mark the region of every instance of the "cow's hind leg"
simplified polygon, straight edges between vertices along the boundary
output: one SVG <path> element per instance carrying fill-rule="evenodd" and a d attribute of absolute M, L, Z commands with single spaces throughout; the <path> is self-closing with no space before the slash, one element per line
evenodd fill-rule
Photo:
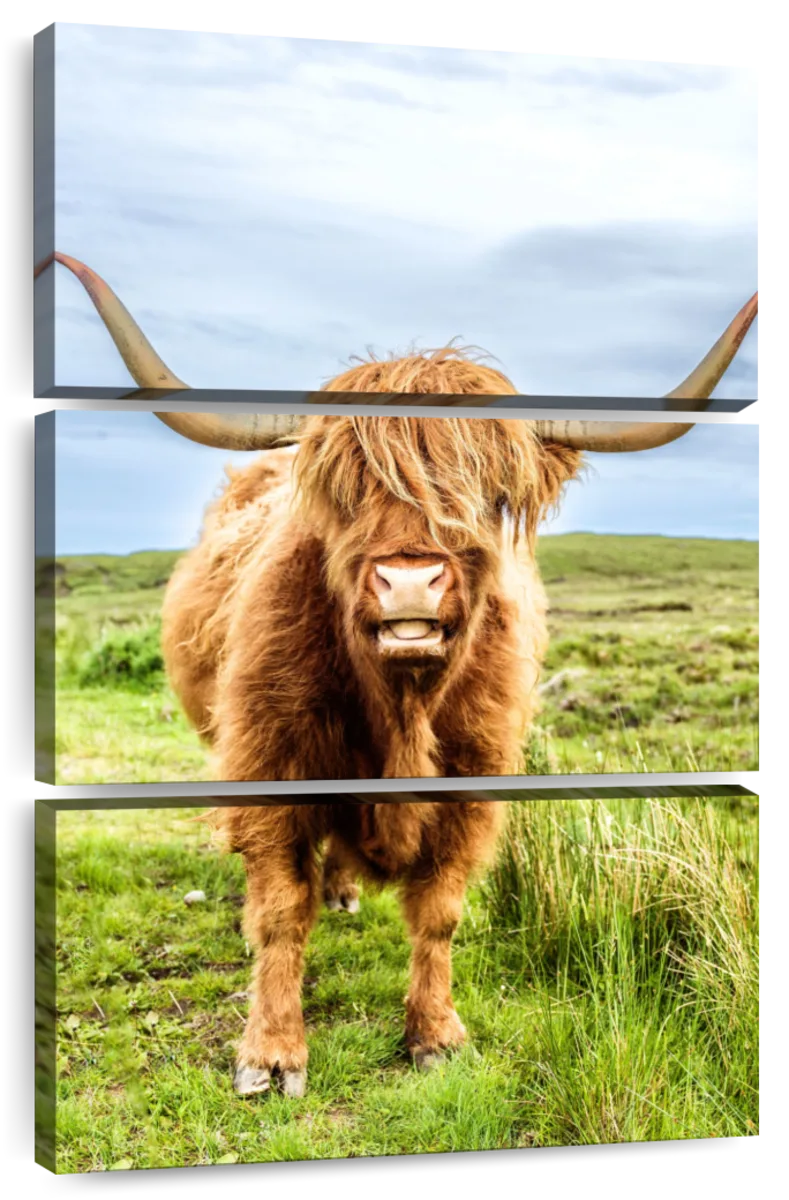
<path fill-rule="evenodd" d="M 465 1040 L 466 1032 L 454 1008 L 451 996 L 451 941 L 460 919 L 466 884 L 466 871 L 445 871 L 409 881 L 403 890 L 403 907 L 412 942 L 411 982 L 406 1002 L 406 1041 L 414 1061 L 420 1068 L 429 1068 L 441 1059 L 444 1050 L 461 1045 Z"/>
<path fill-rule="evenodd" d="M 323 896 L 327 909 L 355 913 L 359 911 L 359 890 L 356 880 L 356 871 L 344 852 L 341 844 L 335 838 L 329 837 L 323 867 Z"/>
<path fill-rule="evenodd" d="M 249 1016 L 237 1060 L 233 1086 L 241 1096 L 269 1090 L 274 1077 L 285 1094 L 295 1098 L 304 1094 L 308 1053 L 305 1040 L 301 996 L 304 951 L 320 899 L 319 874 L 315 843 L 289 807 L 279 806 L 259 811 L 260 831 L 253 848 L 244 851 L 248 890 L 244 922 L 246 934 L 257 950 Z"/>

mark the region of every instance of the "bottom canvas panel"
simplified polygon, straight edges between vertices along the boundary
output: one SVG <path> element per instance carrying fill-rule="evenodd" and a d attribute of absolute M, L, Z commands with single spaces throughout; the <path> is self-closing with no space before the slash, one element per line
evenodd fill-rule
<path fill-rule="evenodd" d="M 58 1173 L 748 1135 L 758 1132 L 758 800 L 741 786 L 654 788 L 616 788 L 414 793 L 219 801 L 211 811 L 178 799 L 36 803 L 36 1029 L 37 1161 Z"/>

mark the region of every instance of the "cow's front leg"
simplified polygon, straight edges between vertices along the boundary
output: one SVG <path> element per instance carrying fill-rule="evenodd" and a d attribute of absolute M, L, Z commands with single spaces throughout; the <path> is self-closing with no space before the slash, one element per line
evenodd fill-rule
<path fill-rule="evenodd" d="M 323 893 L 325 904 L 330 910 L 341 911 L 353 914 L 358 912 L 360 907 L 358 885 L 356 881 L 356 871 L 339 841 L 332 837 L 328 843 L 323 866 Z"/>
<path fill-rule="evenodd" d="M 461 1045 L 465 1041 L 466 1032 L 454 1008 L 451 995 L 451 941 L 460 919 L 467 876 L 444 871 L 440 874 L 407 882 L 403 894 L 403 906 L 412 942 L 411 978 L 406 1004 L 406 1040 L 415 1064 L 422 1068 L 429 1068 L 441 1059 L 443 1050 Z"/>
<path fill-rule="evenodd" d="M 314 846 L 308 840 L 295 838 L 281 842 L 270 841 L 256 854 L 245 853 L 248 893 L 244 921 L 246 934 L 258 952 L 253 977 L 251 1008 L 237 1061 L 233 1087 L 241 1096 L 268 1091 L 275 1076 L 284 1094 L 295 1098 L 305 1094 L 307 1054 L 301 1000 L 304 948 L 315 917 L 320 894 L 319 873 Z"/>

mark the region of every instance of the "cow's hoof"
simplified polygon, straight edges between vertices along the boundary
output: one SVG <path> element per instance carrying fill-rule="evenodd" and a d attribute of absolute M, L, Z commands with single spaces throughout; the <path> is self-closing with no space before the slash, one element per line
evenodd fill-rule
<path fill-rule="evenodd" d="M 326 907 L 331 911 L 340 911 L 352 914 L 360 912 L 360 902 L 358 896 L 351 896 L 341 895 L 335 896 L 327 897 L 325 901 Z"/>
<path fill-rule="evenodd" d="M 235 1092 L 241 1096 L 255 1095 L 270 1090 L 271 1082 L 270 1071 L 266 1068 L 256 1068 L 248 1066 L 237 1066 L 234 1075 L 233 1084 Z"/>
<path fill-rule="evenodd" d="M 430 1072 L 445 1062 L 445 1056 L 440 1050 L 420 1049 L 413 1052 L 413 1061 L 418 1070 L 425 1072 Z"/>
<path fill-rule="evenodd" d="M 304 1096 L 306 1088 L 306 1070 L 285 1070 L 280 1077 L 280 1089 L 283 1095 L 291 1099 L 298 1099 Z"/>

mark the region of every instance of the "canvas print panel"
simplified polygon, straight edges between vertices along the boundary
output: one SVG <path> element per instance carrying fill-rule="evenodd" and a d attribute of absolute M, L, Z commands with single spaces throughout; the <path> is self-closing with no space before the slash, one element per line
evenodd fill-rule
<path fill-rule="evenodd" d="M 497 419 L 312 416 L 304 424 L 289 416 L 67 412 L 39 418 L 41 513 L 50 515 L 49 546 L 38 546 L 40 725 L 43 776 L 62 783 L 393 778 L 756 768 L 758 719 L 757 428 L 745 425 L 505 421 Z M 206 447 L 206 428 L 223 445 L 276 444 L 256 453 Z M 54 454 L 56 489 L 46 483 Z"/>
<path fill-rule="evenodd" d="M 415 904 L 414 883 L 404 883 L 404 911 L 392 886 L 377 890 L 370 875 L 344 906 L 332 891 L 337 871 L 316 880 L 315 919 L 300 972 L 306 1075 L 298 1089 L 276 1068 L 257 1092 L 237 1086 L 255 977 L 271 1002 L 282 1002 L 283 949 L 289 915 L 306 899 L 298 889 L 282 894 L 277 911 L 267 910 L 253 871 L 246 883 L 241 853 L 224 856 L 211 843 L 202 810 L 60 812 L 58 820 L 58 1169 L 66 1173 L 169 1166 L 743 1136 L 759 1132 L 758 801 L 749 799 L 523 802 L 514 791 L 498 803 L 501 837 L 464 896 L 451 952 L 453 1009 L 466 1036 L 426 1064 L 409 1044 L 409 1021 L 426 1013 L 430 992 L 414 992 L 428 954 L 451 958 L 445 943 L 424 941 L 436 911 Z M 392 823 L 372 821 L 385 840 L 405 811 L 434 806 L 390 804 Z M 457 827 L 457 806 L 443 804 L 437 821 Z M 254 830 L 254 810 L 247 810 L 247 834 Z"/>
<path fill-rule="evenodd" d="M 756 287 L 756 93 L 754 76 L 743 69 L 58 24 L 38 37 L 37 265 L 56 251 L 100 274 L 134 315 L 169 369 L 140 381 L 104 335 L 77 278 L 67 270 L 42 270 L 37 285 L 39 394 L 123 394 L 135 387 L 193 386 L 217 394 L 311 392 L 347 370 L 356 354 L 379 360 L 455 343 L 483 348 L 512 382 L 508 390 L 539 397 L 658 398 L 675 388 Z M 756 344 L 754 336 L 715 394 L 723 404 L 756 397 Z"/>

